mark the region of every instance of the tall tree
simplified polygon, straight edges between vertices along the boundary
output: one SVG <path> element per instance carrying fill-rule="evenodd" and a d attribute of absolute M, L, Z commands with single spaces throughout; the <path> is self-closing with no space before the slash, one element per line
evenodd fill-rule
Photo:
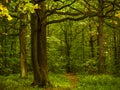
<path fill-rule="evenodd" d="M 20 77 L 23 78 L 26 76 L 27 69 L 26 66 L 27 62 L 26 64 L 26 31 L 27 27 L 26 20 L 26 15 L 21 13 L 20 16 L 20 26 L 19 33 L 20 47 L 20 69 L 21 73 L 20 71 Z"/>
<path fill-rule="evenodd" d="M 114 72 L 116 76 L 120 76 L 120 31 L 119 26 L 120 20 L 119 22 L 120 17 L 118 20 L 118 25 L 114 25 L 114 28 L 113 33 L 115 34 L 113 34 L 114 48 L 114 62 L 115 60 L 114 64 L 115 68 L 115 72 Z"/>
<path fill-rule="evenodd" d="M 99 24 L 97 29 L 98 31 L 98 42 L 99 50 L 98 48 L 99 52 L 98 50 L 99 57 L 98 68 L 98 72 L 100 73 L 104 73 L 105 66 L 104 68 L 105 64 L 104 51 L 104 46 L 103 41 L 104 43 L 103 29 L 104 18 L 103 17 L 103 12 L 104 6 L 103 8 L 104 2 L 104 0 L 98 0 L 98 8 L 99 12 L 98 19 L 98 24 Z"/>
<path fill-rule="evenodd" d="M 34 82 L 32 83 L 33 87 L 35 85 L 40 85 L 38 86 L 43 87 L 47 85 L 48 83 L 48 73 L 47 58 L 46 43 L 46 19 L 43 19 L 44 16 L 46 16 L 46 5 L 44 0 L 37 0 L 37 4 L 41 7 L 37 9 L 36 9 L 34 14 L 31 15 L 31 52 L 33 68 L 34 76 Z M 36 1 L 32 2 L 35 3 L 35 2 Z"/>

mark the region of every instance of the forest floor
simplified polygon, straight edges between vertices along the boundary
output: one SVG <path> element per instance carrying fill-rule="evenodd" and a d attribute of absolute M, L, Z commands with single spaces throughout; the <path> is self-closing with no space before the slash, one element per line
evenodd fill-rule
<path fill-rule="evenodd" d="M 73 89 L 71 88 L 76 88 L 78 84 L 79 80 L 78 80 L 77 76 L 71 73 L 66 73 L 68 74 L 64 74 L 66 75 L 64 76 L 70 80 L 70 88 Z"/>
<path fill-rule="evenodd" d="M 0 76 L 0 90 L 120 90 L 120 77 L 116 77 L 111 75 L 88 75 L 78 74 L 76 75 L 77 74 L 68 73 L 64 74 L 66 73 L 59 74 L 61 73 L 49 73 L 49 78 L 52 86 L 47 88 L 43 88 L 35 87 L 34 88 L 30 86 L 33 80 L 33 77 L 31 73 L 29 73 L 27 78 L 23 79 L 22 80 L 19 76 L 19 74 L 11 74 L 8 76 Z"/>
<path fill-rule="evenodd" d="M 69 80 L 69 85 L 66 87 L 55 87 L 57 88 L 50 87 L 43 90 L 72 90 L 77 87 L 79 81 L 76 75 L 71 73 L 68 73 L 64 74 L 64 77 Z"/>

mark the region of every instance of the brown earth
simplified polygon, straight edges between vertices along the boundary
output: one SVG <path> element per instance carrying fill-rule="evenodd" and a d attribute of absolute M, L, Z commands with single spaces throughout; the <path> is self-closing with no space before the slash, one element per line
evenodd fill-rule
<path fill-rule="evenodd" d="M 65 78 L 69 79 L 70 81 L 70 86 L 66 88 L 60 87 L 55 88 L 51 87 L 44 89 L 45 90 L 72 90 L 72 89 L 77 87 L 78 82 L 78 78 L 76 77 L 77 76 L 71 73 L 67 73 L 66 75 L 65 73 Z"/>
<path fill-rule="evenodd" d="M 77 76 L 71 73 L 67 73 L 66 75 L 65 73 L 65 77 L 69 79 L 71 83 L 70 89 L 71 88 L 76 88 L 76 87 L 78 83 L 78 78 L 76 77 Z"/>

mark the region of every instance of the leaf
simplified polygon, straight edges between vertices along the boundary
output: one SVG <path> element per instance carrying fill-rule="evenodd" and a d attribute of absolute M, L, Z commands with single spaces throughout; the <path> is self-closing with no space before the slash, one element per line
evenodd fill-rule
<path fill-rule="evenodd" d="M 13 19 L 12 18 L 9 14 L 7 17 L 7 18 L 9 21 Z"/>
<path fill-rule="evenodd" d="M 119 18 L 120 18 L 120 12 L 118 13 L 116 13 L 115 16 Z"/>
<path fill-rule="evenodd" d="M 37 5 L 36 3 L 34 6 L 34 9 L 38 9 L 39 7 L 38 3 Z"/>
<path fill-rule="evenodd" d="M 110 20 L 110 23 L 114 24 L 118 24 L 118 22 L 114 20 Z"/>
<path fill-rule="evenodd" d="M 9 12 L 7 8 L 5 7 L 0 3 L 0 17 L 8 16 L 7 17 L 8 20 L 12 20 L 12 18 L 9 14 Z"/>

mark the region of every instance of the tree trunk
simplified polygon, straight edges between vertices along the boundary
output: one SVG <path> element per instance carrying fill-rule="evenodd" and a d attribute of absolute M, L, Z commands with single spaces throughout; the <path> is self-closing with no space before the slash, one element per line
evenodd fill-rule
<path fill-rule="evenodd" d="M 104 68 L 105 64 L 104 51 L 104 46 L 103 41 L 104 43 L 103 29 L 103 24 L 104 20 L 103 15 L 103 0 L 98 0 L 99 2 L 99 8 L 98 6 L 99 10 L 98 23 L 99 23 L 98 30 L 98 41 L 99 51 L 98 52 L 99 56 L 98 69 L 98 73 L 102 74 L 103 73 L 104 73 L 105 66 Z"/>
<path fill-rule="evenodd" d="M 85 51 L 84 44 L 85 38 L 84 33 L 84 29 L 82 29 L 82 61 L 85 62 Z"/>
<path fill-rule="evenodd" d="M 92 27 L 90 22 L 89 25 L 89 29 L 91 33 L 90 36 L 90 40 L 89 40 L 91 51 L 91 58 L 94 58 L 94 38 L 93 40 L 94 36 L 92 34 Z M 90 20 L 89 19 L 89 21 L 90 21 Z"/>
<path fill-rule="evenodd" d="M 66 64 L 66 71 L 67 73 L 71 73 L 72 72 L 71 67 L 71 59 L 72 61 L 71 57 L 71 53 L 72 41 L 73 40 L 72 37 L 73 37 L 72 32 L 72 26 L 71 28 L 72 24 L 70 21 L 66 21 L 68 22 L 64 23 L 64 27 L 63 31 L 65 43 L 66 48 L 65 46 L 65 56 L 66 54 L 65 58 L 67 63 Z"/>
<path fill-rule="evenodd" d="M 90 46 L 90 58 L 93 59 L 95 57 L 94 52 L 94 43 L 95 45 L 94 40 L 95 35 L 93 33 L 95 32 L 92 31 L 92 27 L 91 23 L 90 23 L 89 24 L 90 36 L 89 44 Z M 89 74 L 93 75 L 95 72 L 96 71 L 92 68 L 95 67 L 93 65 L 89 65 L 90 69 L 89 67 Z M 89 22 L 92 22 L 91 21 L 91 19 L 89 17 Z"/>
<path fill-rule="evenodd" d="M 48 83 L 48 73 L 47 58 L 46 42 L 46 19 L 43 19 L 44 15 L 45 17 L 46 8 L 45 3 L 46 2 L 42 1 L 38 4 L 42 7 L 39 9 L 37 9 L 35 13 L 31 15 L 31 51 L 32 61 L 34 76 L 34 82 L 32 84 L 33 86 L 38 85 L 41 87 L 43 87 L 47 85 Z"/>
<path fill-rule="evenodd" d="M 120 30 L 119 29 L 115 31 L 114 32 L 114 54 L 115 64 L 114 62 L 115 68 L 115 72 L 114 72 L 116 76 L 120 76 Z"/>
<path fill-rule="evenodd" d="M 20 17 L 20 26 L 19 33 L 20 47 L 20 77 L 23 78 L 26 76 L 27 69 L 26 68 L 26 36 L 25 38 L 26 32 L 26 26 L 27 26 L 25 22 L 26 16 L 27 15 L 21 14 Z"/>
<path fill-rule="evenodd" d="M 65 49 L 66 61 L 67 61 L 66 66 L 66 72 L 69 73 L 71 72 L 70 65 L 70 47 L 69 42 L 68 38 L 69 40 L 68 31 L 70 31 L 66 29 L 66 25 L 65 27 L 64 33 L 65 45 L 66 45 Z"/>

